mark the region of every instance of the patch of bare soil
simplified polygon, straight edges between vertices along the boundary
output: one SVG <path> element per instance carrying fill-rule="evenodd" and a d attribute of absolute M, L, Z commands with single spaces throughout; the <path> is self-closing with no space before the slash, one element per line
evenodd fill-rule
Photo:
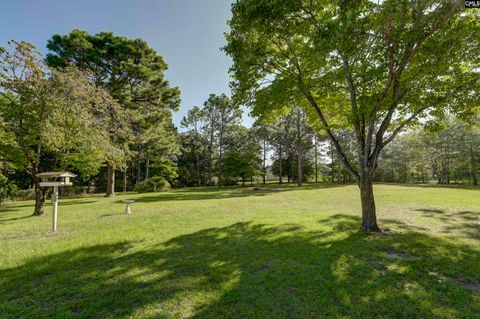
<path fill-rule="evenodd" d="M 415 260 L 419 258 L 407 253 L 403 253 L 394 251 L 391 251 L 387 253 L 387 259 L 396 260 Z"/>

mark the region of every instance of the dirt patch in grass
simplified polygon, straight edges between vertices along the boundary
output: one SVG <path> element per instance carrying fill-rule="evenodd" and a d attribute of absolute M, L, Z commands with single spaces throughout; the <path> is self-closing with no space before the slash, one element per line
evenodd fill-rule
<path fill-rule="evenodd" d="M 262 268 L 256 270 L 254 273 L 254 275 L 259 275 L 263 273 L 269 272 L 270 271 L 270 267 L 268 266 L 265 266 L 261 267 Z"/>
<path fill-rule="evenodd" d="M 408 253 L 404 253 L 395 251 L 388 251 L 386 257 L 388 258 L 386 259 L 395 260 L 403 260 L 407 261 L 412 260 L 416 260 L 419 258 Z"/>

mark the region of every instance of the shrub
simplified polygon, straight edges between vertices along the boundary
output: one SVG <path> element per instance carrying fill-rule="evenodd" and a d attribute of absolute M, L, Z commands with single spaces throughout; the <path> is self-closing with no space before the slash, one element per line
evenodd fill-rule
<path fill-rule="evenodd" d="M 0 175 L 0 205 L 4 200 L 9 199 L 13 199 L 17 196 L 18 192 L 17 186 L 13 183 L 9 181 L 6 177 Z"/>
<path fill-rule="evenodd" d="M 222 180 L 222 186 L 234 186 L 238 185 L 238 182 L 236 178 L 233 178 L 227 177 Z"/>
<path fill-rule="evenodd" d="M 170 185 L 168 181 L 164 178 L 160 176 L 156 176 L 151 178 L 150 178 L 139 183 L 135 186 L 134 191 L 141 193 L 150 192 L 158 192 L 165 191 L 169 190 L 171 186 Z"/>

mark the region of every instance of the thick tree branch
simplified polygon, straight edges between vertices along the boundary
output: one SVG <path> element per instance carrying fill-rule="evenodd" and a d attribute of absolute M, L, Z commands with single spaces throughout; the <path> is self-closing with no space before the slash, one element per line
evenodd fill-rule
<path fill-rule="evenodd" d="M 462 1 L 458 0 L 454 0 L 451 9 L 440 20 L 437 24 L 436 24 L 422 37 L 413 42 L 399 63 L 396 69 L 392 69 L 395 63 L 393 52 L 389 52 L 389 71 L 385 85 L 374 107 L 370 113 L 369 119 L 370 118 L 367 136 L 366 146 L 368 150 L 367 154 L 370 154 L 373 132 L 376 120 L 376 115 L 380 106 L 384 102 L 393 83 L 399 82 L 403 72 L 411 61 L 418 53 L 424 43 L 440 29 L 461 7 Z M 386 39 L 390 40 L 389 35 L 391 30 L 387 30 Z M 390 118 L 394 110 L 390 110 L 388 111 Z M 434 10 L 437 11 L 443 8 L 439 6 Z"/>
<path fill-rule="evenodd" d="M 365 122 L 364 114 L 361 115 L 362 118 L 360 118 L 357 103 L 356 87 L 354 82 L 352 73 L 351 68 L 349 63 L 340 50 L 338 52 L 342 60 L 345 76 L 347 80 L 347 84 L 350 97 L 351 110 L 353 117 L 354 126 L 357 140 L 358 143 L 357 148 L 358 157 L 365 163 L 368 155 L 365 156 L 365 126 L 361 124 Z"/>
<path fill-rule="evenodd" d="M 377 132 L 377 142 L 374 151 L 370 157 L 370 161 L 376 163 L 380 152 L 383 148 L 387 145 L 408 125 L 414 120 L 423 112 L 428 109 L 434 107 L 440 103 L 442 103 L 451 98 L 457 93 L 466 88 L 479 82 L 480 78 L 476 77 L 466 83 L 457 86 L 450 92 L 440 97 L 433 103 L 427 105 L 416 110 L 408 117 L 397 126 L 388 137 L 387 139 L 383 140 L 384 134 L 388 128 L 388 124 L 383 133 L 379 136 Z"/>
<path fill-rule="evenodd" d="M 338 140 L 333 133 L 323 113 L 320 108 L 311 94 L 307 91 L 308 92 L 302 92 L 311 105 L 313 106 L 321 121 L 330 139 L 334 145 L 342 163 L 349 172 L 355 179 L 360 184 L 360 175 L 353 167 L 350 163 L 340 144 Z"/>

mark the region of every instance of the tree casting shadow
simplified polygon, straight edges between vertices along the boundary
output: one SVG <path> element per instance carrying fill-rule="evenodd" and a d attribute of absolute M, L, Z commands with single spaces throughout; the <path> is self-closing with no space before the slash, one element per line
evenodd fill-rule
<path fill-rule="evenodd" d="M 306 231 L 298 225 L 290 224 L 275 227 L 250 223 L 236 223 L 226 227 L 211 228 L 174 238 L 161 245 L 139 249 L 139 243 L 129 242 L 80 248 L 30 260 L 19 267 L 0 271 L 0 312 L 3 318 L 25 317 L 40 318 L 72 317 L 89 318 L 126 318 L 130 317 L 155 318 L 280 318 L 361 317 L 367 314 L 371 317 L 447 317 L 473 317 L 480 312 L 480 295 L 458 282 L 466 282 L 473 286 L 480 278 L 480 254 L 469 246 L 459 245 L 412 231 L 402 234 L 367 235 L 357 231 L 358 219 L 347 214 L 320 221 L 331 226 L 331 232 Z"/>

